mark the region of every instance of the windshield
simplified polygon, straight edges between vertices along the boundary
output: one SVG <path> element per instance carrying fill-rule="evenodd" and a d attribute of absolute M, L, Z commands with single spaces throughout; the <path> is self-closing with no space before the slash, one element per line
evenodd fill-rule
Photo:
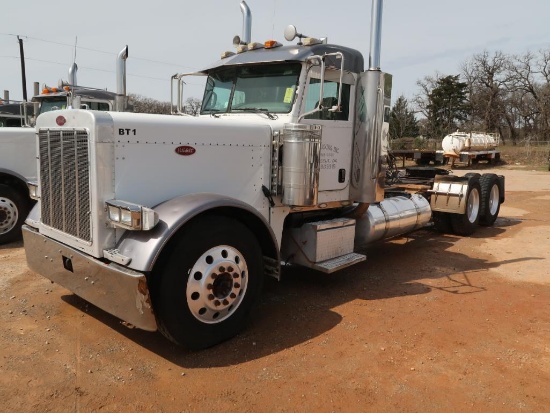
<path fill-rule="evenodd" d="M 300 63 L 278 64 L 224 67 L 210 72 L 207 82 L 201 110 L 201 114 L 225 112 L 241 113 L 248 111 L 261 111 L 277 113 L 289 113 L 292 107 L 301 67 Z"/>
<path fill-rule="evenodd" d="M 41 100 L 40 109 L 40 114 L 54 110 L 67 109 L 67 98 L 60 97 L 62 98 L 51 99 L 53 98 Z M 92 110 L 105 111 L 110 111 L 110 104 L 107 102 L 91 100 L 81 100 L 81 108 L 84 108 Z"/>
<path fill-rule="evenodd" d="M 54 110 L 66 109 L 67 105 L 67 99 L 65 98 L 58 98 L 60 99 L 50 100 L 42 100 L 41 104 L 40 105 L 40 114 Z"/>

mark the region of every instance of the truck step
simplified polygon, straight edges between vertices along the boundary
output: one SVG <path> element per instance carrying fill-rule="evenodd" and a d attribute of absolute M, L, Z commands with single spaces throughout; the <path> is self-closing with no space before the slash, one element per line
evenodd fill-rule
<path fill-rule="evenodd" d="M 366 260 L 366 255 L 355 253 L 349 253 L 339 257 L 316 263 L 314 263 L 311 267 L 322 272 L 327 273 L 331 273 L 342 269 Z"/>

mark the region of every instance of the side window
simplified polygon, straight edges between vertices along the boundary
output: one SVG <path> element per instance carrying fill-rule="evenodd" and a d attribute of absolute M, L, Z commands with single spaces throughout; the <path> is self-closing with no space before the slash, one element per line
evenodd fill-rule
<path fill-rule="evenodd" d="M 109 111 L 110 109 L 109 104 L 105 102 L 87 101 L 83 101 L 82 103 L 86 105 L 87 105 L 90 110 L 105 111 Z"/>
<path fill-rule="evenodd" d="M 217 79 L 209 78 L 207 82 L 203 99 L 201 111 L 226 111 L 229 104 L 229 99 L 231 95 L 232 85 L 233 87 L 232 79 Z M 240 97 L 244 100 L 244 96 Z"/>
<path fill-rule="evenodd" d="M 390 106 L 385 106 L 384 109 L 384 122 L 390 123 L 390 118 L 391 110 Z"/>
<path fill-rule="evenodd" d="M 337 105 L 338 101 L 339 87 L 339 82 L 325 80 L 323 90 L 323 98 L 321 103 L 319 99 L 320 95 L 320 79 L 311 78 L 305 102 L 305 112 L 308 112 L 317 108 L 322 104 L 323 108 L 322 110 L 311 114 L 304 117 L 307 119 L 334 120 L 349 120 L 349 114 L 350 90 L 350 85 L 346 84 L 342 84 L 341 108 L 341 112 L 333 112 L 328 110 Z"/>

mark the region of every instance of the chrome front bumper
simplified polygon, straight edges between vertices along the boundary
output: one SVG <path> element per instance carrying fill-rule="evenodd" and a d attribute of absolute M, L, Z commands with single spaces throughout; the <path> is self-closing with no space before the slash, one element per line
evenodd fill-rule
<path fill-rule="evenodd" d="M 141 329 L 149 331 L 157 331 L 157 324 L 153 311 L 145 275 L 114 263 L 106 264 L 102 262 L 65 245 L 44 236 L 28 225 L 24 225 L 22 229 L 27 262 L 30 269 L 60 285 L 107 312 Z"/>

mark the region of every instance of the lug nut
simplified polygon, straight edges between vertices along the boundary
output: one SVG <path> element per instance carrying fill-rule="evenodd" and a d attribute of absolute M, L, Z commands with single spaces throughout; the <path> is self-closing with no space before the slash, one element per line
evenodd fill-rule
<path fill-rule="evenodd" d="M 219 300 L 215 300 L 214 303 L 214 305 L 217 306 L 215 307 L 220 306 L 220 304 L 221 304 Z"/>
<path fill-rule="evenodd" d="M 237 273 L 233 273 L 233 275 L 232 275 L 234 279 L 235 279 L 239 278 L 239 274 Z"/>
<path fill-rule="evenodd" d="M 226 271 L 224 266 L 220 266 L 219 269 L 220 272 L 222 273 Z"/>
<path fill-rule="evenodd" d="M 229 266 L 227 269 L 227 272 L 231 272 L 230 273 L 234 271 L 233 267 Z"/>
<path fill-rule="evenodd" d="M 234 283 L 234 288 L 240 288 L 240 284 L 238 283 Z"/>
<path fill-rule="evenodd" d="M 211 301 L 215 299 L 213 298 L 215 298 L 213 294 L 209 294 L 208 297 L 208 299 Z"/>
<path fill-rule="evenodd" d="M 229 303 L 227 299 L 224 299 L 223 302 L 224 305 L 228 305 Z"/>
<path fill-rule="evenodd" d="M 236 298 L 236 294 L 232 293 L 231 292 L 230 297 L 231 299 L 235 299 Z"/>
<path fill-rule="evenodd" d="M 213 288 L 213 284 L 208 284 L 207 287 L 208 290 L 212 290 Z"/>

